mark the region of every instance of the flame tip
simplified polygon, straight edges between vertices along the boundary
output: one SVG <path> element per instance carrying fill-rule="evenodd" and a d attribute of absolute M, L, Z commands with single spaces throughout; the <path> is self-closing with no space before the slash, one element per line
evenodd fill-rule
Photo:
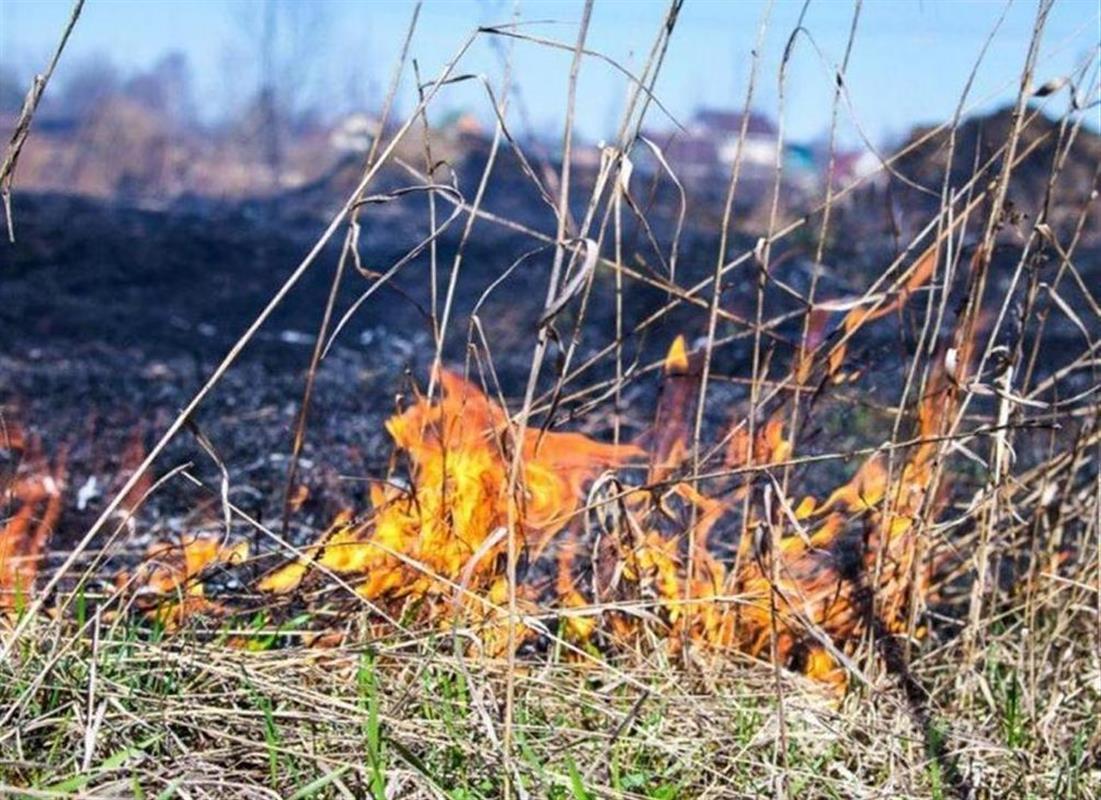
<path fill-rule="evenodd" d="M 674 374 L 687 372 L 689 368 L 689 364 L 686 340 L 684 334 L 678 334 L 671 345 L 664 361 L 664 369 L 667 374 Z"/>

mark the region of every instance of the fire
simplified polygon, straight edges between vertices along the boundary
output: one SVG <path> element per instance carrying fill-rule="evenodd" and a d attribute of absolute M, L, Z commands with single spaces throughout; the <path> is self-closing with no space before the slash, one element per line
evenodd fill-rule
<path fill-rule="evenodd" d="M 166 543 L 156 543 L 150 546 L 139 569 L 131 576 L 124 572 L 116 576 L 116 582 L 121 588 L 130 584 L 137 587 L 138 605 L 148 616 L 160 622 L 169 630 L 179 627 L 187 618 L 198 613 L 220 618 L 225 610 L 220 604 L 208 598 L 201 579 L 208 570 L 216 566 L 238 564 L 248 559 L 249 549 L 247 541 L 228 546 L 213 538 L 188 535 L 177 545 Z"/>
<path fill-rule="evenodd" d="M 564 636 L 579 644 L 636 646 L 645 627 L 658 625 L 671 651 L 687 646 L 740 650 L 754 656 L 770 656 L 823 680 L 844 683 L 842 663 L 872 623 L 876 636 L 903 631 L 909 597 L 923 597 L 927 576 L 913 568 L 919 521 L 936 506 L 936 439 L 955 404 L 959 377 L 940 369 L 918 407 L 918 443 L 889 461 L 882 453 L 871 457 L 824 499 L 789 500 L 772 474 L 796 457 L 783 406 L 752 429 L 740 419 L 726 438 L 724 464 L 742 479 L 714 486 L 681 475 L 689 455 L 689 418 L 699 398 L 700 357 L 678 336 L 669 349 L 653 426 L 633 445 L 606 445 L 581 434 L 525 430 L 518 446 L 506 411 L 470 383 L 451 373 L 442 373 L 440 399 L 421 398 L 386 424 L 400 458 L 408 463 L 408 480 L 393 479 L 371 487 L 372 513 L 358 523 L 346 514 L 302 558 L 267 575 L 258 588 L 273 593 L 293 592 L 314 568 L 352 576 L 361 595 L 401 613 L 413 608 L 447 628 L 457 620 L 482 628 L 484 650 L 496 654 L 507 646 L 507 556 L 510 525 L 533 564 L 550 552 L 552 565 L 529 565 L 529 575 L 557 574 L 549 583 L 529 579 L 517 587 L 517 600 L 526 611 L 548 602 L 561 610 Z M 805 348 L 797 354 L 791 375 L 803 386 L 818 369 L 821 379 L 837 379 L 845 355 L 846 339 L 826 350 L 825 314 L 810 318 Z M 895 311 L 932 275 L 937 255 L 935 246 L 921 255 L 906 274 L 895 297 L 874 310 L 857 308 L 839 326 L 846 337 L 865 323 Z M 624 487 L 612 470 L 649 464 L 644 484 Z M 522 469 L 519 485 L 509 492 L 510 467 L 517 445 Z M 516 644 L 532 634 L 524 629 L 512 638 Z"/>
<path fill-rule="evenodd" d="M 122 452 L 120 460 L 120 469 L 115 481 L 118 486 L 122 486 L 125 482 L 141 464 L 146 455 L 144 439 L 145 433 L 145 427 L 139 424 L 132 432 Z M 145 472 L 123 500 L 119 509 L 124 513 L 134 512 L 152 486 L 152 479 L 150 473 Z"/>
<path fill-rule="evenodd" d="M 865 324 L 897 312 L 904 307 L 913 293 L 930 280 L 934 273 L 939 255 L 939 242 L 932 245 L 921 254 L 907 272 L 906 278 L 896 295 L 891 300 L 876 308 L 869 309 L 859 306 L 847 314 L 842 325 L 846 339 Z M 836 380 L 840 380 L 840 370 L 846 356 L 846 341 L 842 341 L 829 352 L 828 375 Z"/>
<path fill-rule="evenodd" d="M 302 558 L 267 575 L 258 588 L 275 594 L 293 591 L 315 567 L 355 577 L 359 593 L 396 611 L 416 607 L 446 628 L 457 619 L 480 628 L 485 652 L 502 653 L 507 640 L 505 561 L 509 520 L 518 524 L 519 544 L 536 558 L 549 549 L 554 552 L 553 598 L 541 597 L 531 581 L 517 587 L 523 611 L 549 600 L 562 611 L 564 636 L 577 643 L 636 644 L 645 625 L 657 624 L 672 651 L 690 645 L 770 655 L 821 680 L 845 682 L 838 656 L 849 653 L 866 628 L 873 595 L 879 604 L 879 632 L 901 631 L 913 573 L 915 526 L 933 492 L 935 441 L 922 441 L 890 469 L 881 454 L 871 457 L 821 503 L 809 496 L 794 504 L 750 482 L 712 495 L 675 473 L 687 454 L 685 417 L 696 395 L 693 359 L 678 337 L 671 350 L 653 432 L 640 439 L 648 446 L 602 444 L 578 433 L 526 431 L 521 442 L 522 480 L 515 494 L 509 494 L 510 437 L 507 413 L 470 383 L 452 374 L 443 374 L 440 400 L 421 398 L 386 424 L 398 450 L 409 462 L 409 482 L 381 482 L 371 490 L 373 513 L 358 523 L 346 514 Z M 725 460 L 732 467 L 758 466 L 762 472 L 794 456 L 778 413 L 758 428 L 752 450 L 743 425 L 734 432 Z M 918 431 L 923 439 L 935 437 L 955 394 L 955 384 L 942 370 L 920 405 Z M 648 456 L 651 466 L 647 485 L 626 488 L 597 476 Z M 743 537 L 739 517 L 746 497 L 753 499 Z M 583 615 L 583 609 L 617 600 L 615 609 Z M 770 552 L 770 530 L 781 528 L 776 553 Z M 515 643 L 533 634 L 520 629 Z"/>
<path fill-rule="evenodd" d="M 284 594 L 296 588 L 313 566 L 345 575 L 362 575 L 356 590 L 370 600 L 406 601 L 430 598 L 430 613 L 442 612 L 457 587 L 470 591 L 488 591 L 490 600 L 500 594 L 509 523 L 516 525 L 521 545 L 538 551 L 578 515 L 586 484 L 603 470 L 622 465 L 644 454 L 638 446 L 602 444 L 578 433 L 525 431 L 521 447 L 522 474 L 515 494 L 508 491 L 512 445 L 506 413 L 468 381 L 448 372 L 441 373 L 442 396 L 437 403 L 423 398 L 387 422 L 387 429 L 409 466 L 409 483 L 393 481 L 373 485 L 371 492 L 373 514 L 361 524 L 342 518 L 304 558 L 269 574 L 260 584 L 261 590 Z"/>
<path fill-rule="evenodd" d="M 31 592 L 48 542 L 60 516 L 62 507 L 62 490 L 66 475 L 66 458 L 63 450 L 51 470 L 35 440 L 27 442 L 21 433 L 5 428 L 0 434 L 1 448 L 11 454 L 7 480 L 11 480 L 10 486 L 3 486 L 6 509 L 14 509 L 0 521 L 0 612 L 18 608 Z M 24 454 L 28 455 L 25 472 L 20 471 L 20 462 Z"/>
<path fill-rule="evenodd" d="M 633 649 L 656 640 L 672 652 L 703 648 L 772 658 L 824 681 L 845 683 L 844 662 L 868 632 L 880 637 L 904 630 L 910 599 L 924 597 L 928 575 L 914 566 L 921 521 L 938 510 L 937 443 L 954 409 L 968 358 L 968 342 L 956 341 L 952 359 L 935 372 L 917 409 L 916 442 L 892 456 L 874 454 L 823 499 L 789 493 L 790 467 L 798 458 L 786 399 L 758 424 L 736 418 L 718 447 L 691 447 L 703 359 L 678 336 L 669 348 L 652 426 L 632 444 L 606 444 L 581 433 L 515 428 L 506 409 L 469 381 L 451 372 L 439 373 L 440 396 L 421 396 L 386 422 L 400 470 L 371 486 L 369 514 L 342 513 L 299 558 L 268 573 L 255 587 L 271 596 L 294 593 L 315 573 L 340 575 L 390 618 L 419 619 L 446 630 L 458 624 L 478 630 L 483 653 L 498 654 L 537 635 L 506 609 L 513 604 L 524 615 L 552 606 L 560 614 L 562 634 L 574 645 Z M 248 546 L 189 534 L 175 545 L 155 544 L 133 575 L 119 575 L 119 586 L 138 587 L 137 607 L 171 628 L 197 613 L 221 616 L 228 610 L 205 593 L 203 579 L 216 567 L 238 564 L 249 558 Z M 0 610 L 32 587 L 40 557 L 61 509 L 64 458 L 50 471 L 41 459 L 12 483 L 13 513 L 0 530 Z M 827 349 L 826 313 L 812 312 L 787 385 L 801 388 L 838 380 L 848 337 L 865 323 L 895 311 L 934 271 L 937 249 L 929 248 L 903 277 L 895 296 L 876 309 L 856 308 L 840 321 L 841 340 Z M 704 479 L 693 475 L 703 452 L 719 452 L 726 474 Z M 124 467 L 132 469 L 144 452 L 139 431 L 126 452 Z M 512 565 L 521 581 L 510 593 L 510 546 L 527 559 Z M 300 486 L 291 506 L 304 502 L 309 490 Z M 642 477 L 632 485 L 621 474 Z"/>
<path fill-rule="evenodd" d="M 872 456 L 820 506 L 809 496 L 788 512 L 805 534 L 786 533 L 779 540 L 778 552 L 770 552 L 770 530 L 784 525 L 785 516 L 774 493 L 753 505 L 747 536 L 739 539 L 734 563 L 717 558 L 707 546 L 709 538 L 733 539 L 729 524 L 721 528 L 723 517 L 736 515 L 745 491 L 732 491 L 725 499 L 705 497 L 685 483 L 674 485 L 670 494 L 696 512 L 696 546 L 691 572 L 683 533 L 663 534 L 655 523 L 624 555 L 624 586 L 619 597 L 654 598 L 667 629 L 666 641 L 675 651 L 685 642 L 721 649 L 735 648 L 754 656 L 769 657 L 775 640 L 776 658 L 819 679 L 843 685 L 847 678 L 839 662 L 858 643 L 870 619 L 873 597 L 880 603 L 876 623 L 878 635 L 903 631 L 912 578 L 917 577 L 917 596 L 924 596 L 927 575 L 913 573 L 915 526 L 933 492 L 935 443 L 924 441 L 897 465 L 891 478 L 881 456 Z M 953 387 L 941 374 L 921 404 L 919 429 L 922 437 L 932 437 Z M 786 454 L 787 443 L 778 444 L 776 430 L 766 426 L 758 443 L 763 465 Z M 619 637 L 636 636 L 639 626 L 619 617 L 612 626 Z M 636 502 L 639 519 L 646 520 L 664 516 Z"/>

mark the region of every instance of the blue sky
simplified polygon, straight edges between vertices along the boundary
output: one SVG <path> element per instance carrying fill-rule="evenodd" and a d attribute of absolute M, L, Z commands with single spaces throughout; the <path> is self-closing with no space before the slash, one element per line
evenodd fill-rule
<path fill-rule="evenodd" d="M 849 86 L 856 120 L 875 142 L 903 134 L 912 124 L 940 121 L 951 116 L 980 47 L 1007 5 L 1000 0 L 865 0 L 850 65 Z M 191 59 L 199 100 L 212 116 L 244 98 L 256 82 L 255 32 L 260 0 L 89 0 L 57 76 L 58 82 L 94 53 L 108 54 L 122 69 L 143 69 L 168 50 L 181 50 Z M 300 67 L 289 79 L 303 96 L 348 104 L 383 92 L 413 5 L 395 0 L 299 0 L 321 22 Z M 758 0 L 687 0 L 657 90 L 674 115 L 686 119 L 697 105 L 740 108 L 750 70 L 750 53 L 765 4 Z M 510 20 L 514 5 L 500 0 L 427 0 L 412 49 L 425 77 L 436 73 L 476 25 Z M 45 61 L 69 12 L 69 0 L 0 0 L 0 60 L 28 72 Z M 597 0 L 588 44 L 630 67 L 641 67 L 667 8 L 664 2 Z M 1037 8 L 1033 0 L 1014 0 L 980 70 L 970 97 L 987 110 L 1013 98 Z M 784 126 L 792 140 L 808 140 L 821 135 L 829 123 L 832 89 L 828 68 L 805 39 L 795 49 L 785 90 Z M 1099 34 L 1098 0 L 1057 0 L 1046 30 L 1038 75 L 1040 81 L 1067 74 L 1097 49 Z M 569 55 L 528 43 L 515 44 L 515 74 L 536 130 L 556 131 L 564 112 Z M 582 134 L 594 139 L 613 131 L 627 91 L 623 78 L 601 63 L 589 60 L 581 73 L 577 117 Z M 801 1 L 777 0 L 773 7 L 761 63 L 757 107 L 776 118 L 778 112 L 777 68 L 784 45 L 800 13 Z M 849 0 L 813 0 L 805 24 L 830 65 L 842 57 L 853 7 Z M 526 0 L 518 5 L 525 20 L 550 20 L 527 30 L 572 43 L 584 3 Z M 436 111 L 486 109 L 484 96 L 472 85 L 448 88 Z M 500 59 L 486 41 L 471 51 L 460 71 L 484 73 L 495 80 L 501 75 Z M 842 137 L 854 143 L 858 136 L 848 118 L 842 124 Z M 412 84 L 403 87 L 404 108 L 411 106 Z"/>

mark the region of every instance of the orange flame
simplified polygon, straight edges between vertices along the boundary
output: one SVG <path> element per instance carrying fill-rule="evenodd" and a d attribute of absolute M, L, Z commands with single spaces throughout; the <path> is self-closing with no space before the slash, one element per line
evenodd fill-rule
<path fill-rule="evenodd" d="M 456 624 L 477 626 L 484 652 L 498 654 L 535 634 L 503 609 L 513 599 L 523 614 L 538 611 L 539 591 L 535 585 L 517 586 L 510 599 L 507 563 L 510 538 L 535 561 L 555 544 L 554 600 L 563 613 L 563 634 L 575 643 L 639 644 L 656 624 L 670 650 L 699 646 L 766 655 L 827 682 L 844 683 L 842 663 L 866 631 L 874 600 L 876 633 L 901 631 L 910 594 L 923 595 L 928 577 L 913 568 L 922 517 L 936 510 L 938 440 L 957 404 L 960 378 L 942 365 L 917 408 L 919 440 L 890 469 L 883 455 L 871 456 L 822 502 L 811 496 L 790 504 L 777 480 L 761 481 L 758 476 L 793 460 L 796 440 L 779 408 L 750 433 L 745 423 L 734 427 L 726 447 L 725 464 L 745 478 L 739 485 L 716 492 L 697 478 L 674 478 L 688 455 L 689 415 L 699 399 L 700 359 L 678 335 L 665 358 L 665 376 L 652 427 L 636 445 L 604 444 L 580 433 L 525 430 L 518 436 L 505 409 L 453 372 L 440 372 L 440 399 L 421 398 L 385 423 L 408 474 L 370 487 L 372 514 L 359 522 L 347 511 L 298 559 L 273 571 L 257 584 L 261 592 L 293 593 L 315 569 L 353 578 L 358 593 L 407 619 L 411 610 L 444 629 Z M 221 616 L 225 608 L 206 596 L 202 578 L 214 566 L 238 563 L 248 557 L 248 543 L 227 546 L 211 538 L 188 536 L 178 546 L 154 545 L 130 582 L 139 587 L 138 607 L 173 628 L 197 612 Z M 60 513 L 64 458 L 51 474 L 43 469 L 14 482 L 15 513 L 0 529 L 0 610 L 33 585 L 39 559 Z M 840 374 L 847 342 L 823 350 L 826 314 L 813 312 L 791 373 L 801 387 L 817 372 L 820 384 Z M 938 258 L 935 245 L 915 260 L 895 297 L 877 309 L 856 308 L 840 324 L 846 338 L 864 324 L 897 310 L 932 274 Z M 608 471 L 628 465 L 649 466 L 647 485 L 622 488 Z M 123 454 L 124 470 L 132 470 L 145 454 L 140 430 Z M 969 348 L 964 340 L 954 362 L 966 366 Z M 299 486 L 291 506 L 305 502 L 309 490 Z M 131 492 L 127 508 L 140 498 Z"/>
<path fill-rule="evenodd" d="M 60 517 L 62 508 L 62 494 L 66 473 L 66 455 L 63 449 L 53 470 L 49 469 L 37 443 L 32 441 L 28 449 L 31 455 L 28 473 L 22 477 L 16 476 L 8 492 L 16 510 L 3 521 L 0 531 L 0 612 L 16 607 L 30 594 L 48 541 Z M 6 442 L 12 445 L 9 449 L 21 455 L 23 450 L 23 437 L 5 436 Z"/>
<path fill-rule="evenodd" d="M 589 485 L 601 472 L 648 454 L 640 447 L 602 444 L 578 433 L 525 431 L 521 447 L 522 476 L 517 492 L 508 492 L 511 436 L 507 414 L 474 386 L 449 372 L 441 374 L 442 396 L 436 403 L 422 398 L 386 424 L 398 450 L 409 459 L 409 483 L 388 482 L 372 487 L 373 516 L 357 524 L 344 514 L 302 558 L 267 575 L 258 588 L 275 594 L 293 591 L 314 567 L 357 577 L 358 592 L 377 602 L 429 601 L 419 606 L 427 617 L 449 627 L 459 611 L 464 624 L 480 625 L 484 650 L 500 653 L 508 640 L 505 568 L 508 525 L 515 523 L 520 546 L 539 554 L 551 538 L 570 528 L 557 547 L 556 604 L 563 610 L 564 634 L 582 644 L 600 634 L 613 642 L 637 639 L 644 625 L 659 624 L 673 650 L 687 643 L 763 655 L 775 645 L 777 658 L 820 679 L 840 683 L 846 678 L 836 656 L 851 649 L 867 622 L 868 597 L 879 596 L 883 629 L 899 630 L 912 576 L 915 529 L 931 490 L 936 442 L 919 443 L 890 475 L 881 456 L 871 457 L 821 504 L 809 496 L 794 507 L 774 497 L 763 509 L 754 504 L 748 529 L 756 534 L 736 541 L 734 565 L 714 555 L 715 546 L 729 546 L 725 517 L 739 512 L 749 484 L 723 497 L 708 496 L 696 485 L 667 479 L 685 451 L 685 416 L 695 397 L 692 357 L 679 337 L 671 348 L 653 434 L 647 436 L 652 486 L 618 491 L 591 547 L 583 545 L 577 520 Z M 764 469 L 793 457 L 792 443 L 784 437 L 784 420 L 776 413 L 756 432 L 752 462 Z M 931 438 L 954 401 L 956 384 L 940 371 L 918 409 L 920 435 Z M 726 454 L 728 465 L 750 464 L 748 433 L 735 434 Z M 640 600 L 653 610 L 580 613 L 587 605 Z M 773 527 L 791 524 L 799 533 L 780 536 L 775 554 L 768 545 Z M 531 586 L 520 586 L 518 601 L 531 611 L 537 596 Z M 511 638 L 516 644 L 532 634 L 524 628 Z M 600 517 L 606 504 L 597 499 L 592 510 Z M 690 538 L 696 545 L 690 554 L 683 545 Z"/>
<path fill-rule="evenodd" d="M 514 521 L 522 544 L 539 548 L 577 516 L 585 484 L 601 471 L 643 454 L 636 446 L 602 444 L 578 433 L 524 431 L 521 456 L 522 474 L 517 493 L 509 495 L 509 423 L 504 411 L 468 382 L 451 373 L 441 373 L 442 398 L 436 403 L 423 399 L 388 421 L 387 428 L 397 446 L 410 461 L 410 486 L 388 483 L 372 486 L 373 518 L 362 524 L 339 524 L 307 558 L 273 572 L 260 583 L 262 591 L 287 592 L 297 587 L 313 564 L 338 573 L 362 575 L 357 591 L 372 600 L 450 596 L 457 584 L 472 589 L 493 588 L 502 574 L 501 560 L 507 549 L 507 527 Z"/>
<path fill-rule="evenodd" d="M 828 354 L 828 363 L 827 376 L 836 380 L 841 380 L 841 370 L 847 351 L 847 339 L 858 329 L 867 323 L 882 318 L 903 308 L 912 294 L 932 278 L 939 256 L 939 242 L 936 242 L 924 251 L 907 270 L 906 277 L 897 294 L 888 302 L 874 309 L 859 306 L 848 313 L 842 323 L 845 339 L 836 345 Z"/>
<path fill-rule="evenodd" d="M 440 373 L 441 397 L 419 399 L 385 425 L 407 467 L 407 479 L 394 478 L 371 486 L 372 514 L 359 522 L 345 512 L 302 557 L 269 573 L 257 587 L 276 595 L 295 591 L 314 569 L 353 577 L 358 593 L 407 619 L 411 610 L 445 628 L 457 623 L 479 627 L 484 652 L 499 653 L 534 634 L 506 613 L 509 536 L 535 560 L 555 542 L 554 601 L 562 611 L 564 636 L 577 643 L 638 643 L 645 628 L 657 624 L 672 651 L 687 645 L 738 649 L 756 657 L 772 652 L 782 663 L 828 682 L 845 683 L 842 663 L 866 631 L 872 601 L 876 602 L 876 633 L 900 631 L 914 579 L 920 596 L 928 578 L 912 568 L 920 520 L 936 508 L 936 440 L 956 404 L 958 377 L 939 369 L 917 409 L 920 440 L 889 469 L 883 455 L 870 457 L 822 502 L 811 496 L 791 504 L 777 481 L 763 482 L 754 477 L 794 458 L 794 441 L 785 432 L 786 418 L 777 410 L 750 434 L 743 423 L 732 430 L 724 463 L 746 477 L 740 485 L 710 495 L 702 484 L 673 478 L 687 456 L 688 415 L 699 397 L 699 359 L 678 336 L 665 359 L 665 377 L 652 428 L 636 445 L 607 445 L 581 434 L 527 430 L 517 437 L 505 410 L 455 373 Z M 155 594 L 182 593 L 187 601 L 203 605 L 202 583 L 192 580 L 209 565 L 247 556 L 190 539 L 175 562 L 142 575 L 142 583 Z M 812 311 L 803 347 L 797 354 L 791 375 L 804 386 L 817 368 L 824 379 L 837 378 L 845 356 L 846 341 L 824 351 L 826 314 Z M 895 311 L 932 275 L 938 257 L 935 245 L 914 261 L 894 298 L 877 309 L 855 308 L 840 324 L 846 338 L 866 323 Z M 621 489 L 615 478 L 596 480 L 601 473 L 648 458 L 648 485 Z M 521 584 L 514 595 L 523 613 L 536 611 L 539 589 Z M 586 497 L 610 485 L 615 491 L 586 505 Z M 518 485 L 510 486 L 514 458 L 520 467 Z"/>
<path fill-rule="evenodd" d="M 231 545 L 224 545 L 214 537 L 184 536 L 181 544 L 155 543 L 149 547 L 142 565 L 135 574 L 132 582 L 138 589 L 139 605 L 148 615 L 164 624 L 170 630 L 178 627 L 188 618 L 196 614 L 220 617 L 225 611 L 220 604 L 207 598 L 201 578 L 206 571 L 215 566 L 241 563 L 248 558 L 249 548 L 247 540 Z M 116 582 L 121 586 L 131 583 L 130 577 L 124 572 L 116 576 Z"/>

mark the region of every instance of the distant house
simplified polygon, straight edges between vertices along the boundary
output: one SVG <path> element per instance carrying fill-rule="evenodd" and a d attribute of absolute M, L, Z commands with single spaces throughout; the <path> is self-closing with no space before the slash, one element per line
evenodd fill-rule
<path fill-rule="evenodd" d="M 464 109 L 452 109 L 432 119 L 431 123 L 434 130 L 447 139 L 455 143 L 472 145 L 487 143 L 490 138 L 490 134 L 483 122 L 476 114 Z"/>
<path fill-rule="evenodd" d="M 740 112 L 734 112 L 706 109 L 697 111 L 689 127 L 693 135 L 707 138 L 715 143 L 718 159 L 723 166 L 732 166 L 738 157 L 740 150 L 743 168 L 755 168 L 772 169 L 776 166 L 778 141 L 776 128 L 772 121 L 763 115 L 751 112 L 746 119 Z M 744 141 L 742 137 L 743 124 L 745 128 Z"/>
<path fill-rule="evenodd" d="M 354 113 L 345 117 L 335 126 L 330 135 L 330 144 L 341 153 L 366 153 L 370 148 L 374 139 L 380 132 L 380 121 L 374 117 L 364 113 Z"/>
<path fill-rule="evenodd" d="M 458 137 L 487 138 L 488 136 L 485 126 L 477 116 L 471 113 L 467 112 L 461 114 L 456 118 L 451 126 Z"/>
<path fill-rule="evenodd" d="M 884 183 L 887 176 L 879 157 L 869 150 L 840 151 L 834 155 L 831 178 L 835 189 L 845 187 L 858 181 L 864 181 L 870 185 L 880 185 Z M 831 171 L 828 167 L 828 161 L 823 166 L 823 173 Z"/>
<path fill-rule="evenodd" d="M 645 135 L 659 146 L 672 167 L 684 179 L 701 179 L 728 172 L 741 153 L 741 168 L 746 177 L 769 174 L 776 168 L 778 150 L 777 129 L 770 119 L 753 111 L 746 117 L 738 112 L 709 109 L 699 109 L 681 132 Z"/>
<path fill-rule="evenodd" d="M 787 182 L 805 191 L 814 191 L 818 186 L 822 173 L 816 155 L 815 148 L 809 145 L 794 143 L 786 143 L 784 147 L 783 162 L 784 177 Z"/>

